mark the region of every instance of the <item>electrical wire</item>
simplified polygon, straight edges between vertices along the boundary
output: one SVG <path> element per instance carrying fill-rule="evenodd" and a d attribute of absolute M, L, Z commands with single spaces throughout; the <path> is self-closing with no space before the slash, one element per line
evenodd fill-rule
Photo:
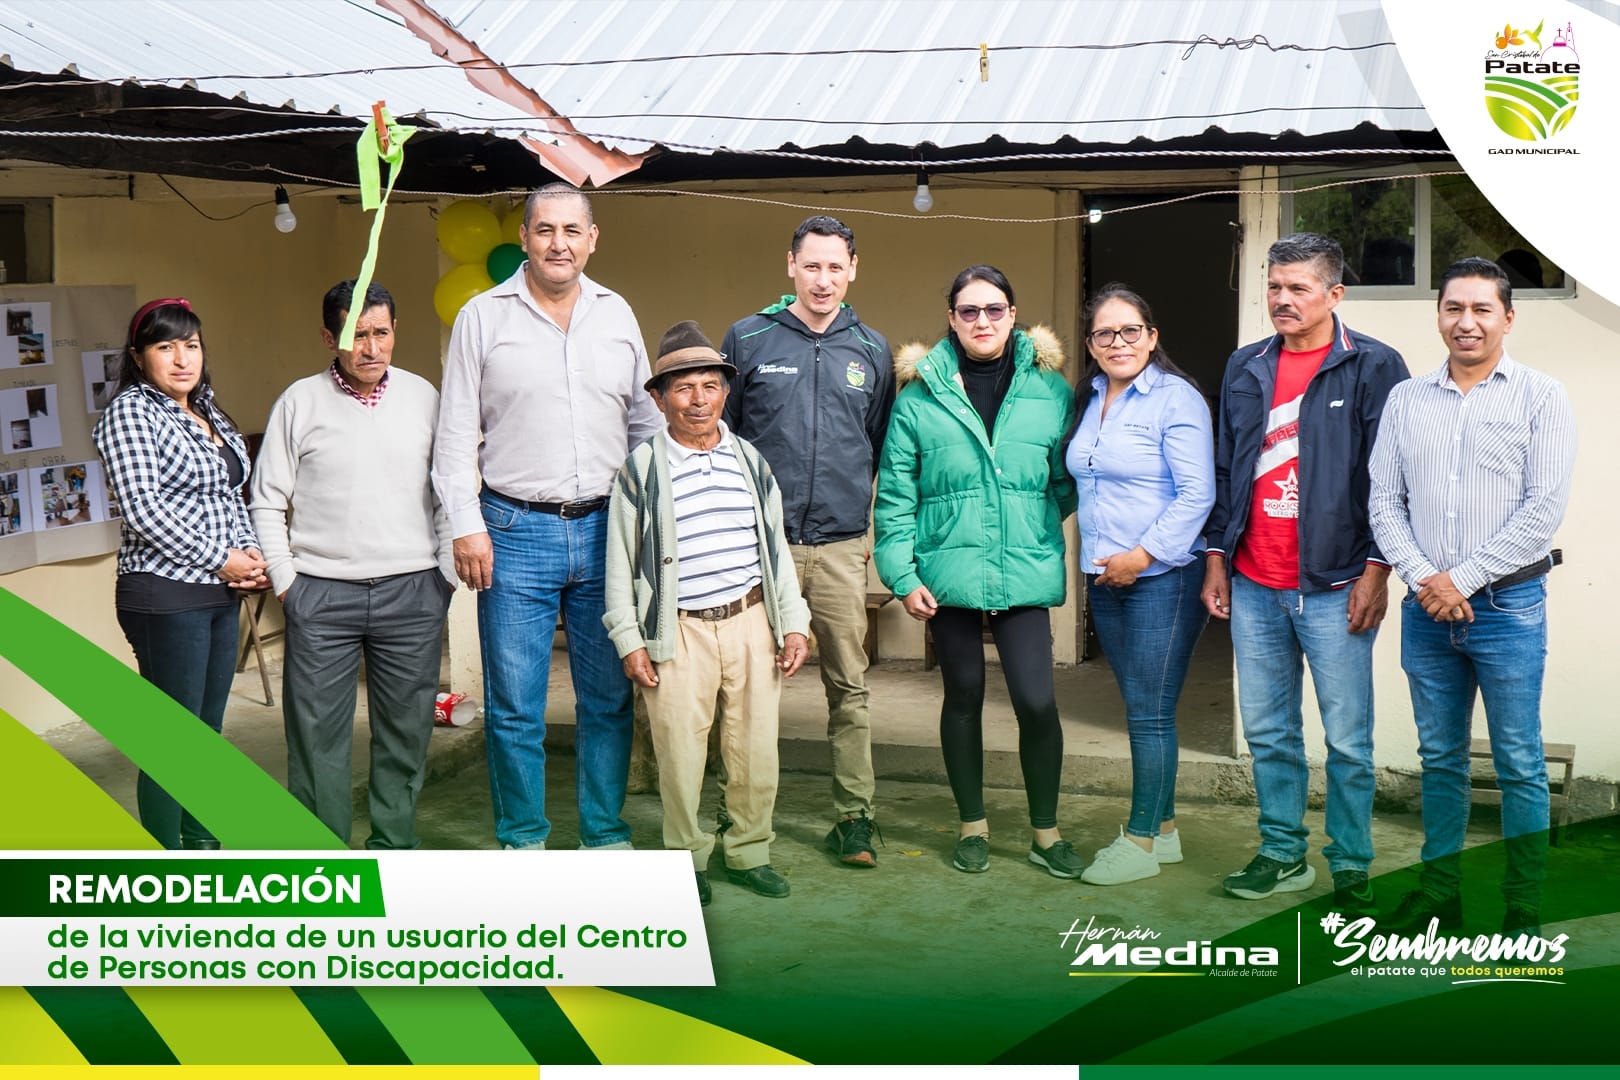
<path fill-rule="evenodd" d="M 843 217 L 860 215 L 921 222 L 934 221 L 961 221 L 995 224 L 1050 224 L 1088 220 L 1089 213 L 1035 217 L 1000 217 L 946 213 L 919 214 L 854 207 L 827 206 L 732 193 L 699 191 L 671 188 L 601 188 L 588 191 L 589 198 L 631 195 L 702 198 L 815 212 Z M 1104 211 L 1106 217 L 1216 196 L 1279 197 L 1375 182 L 1466 175 L 1462 169 L 1364 177 L 1283 190 L 1257 190 L 1250 188 L 1233 188 L 1196 192 L 1178 197 Z M 519 199 L 525 193 L 502 189 L 478 194 L 458 192 L 395 189 L 395 195 L 420 196 L 474 200 L 502 197 Z M 267 165 L 264 170 L 289 178 L 333 188 L 354 188 L 358 185 L 290 171 Z"/>
<path fill-rule="evenodd" d="M 204 75 L 128 77 L 124 80 L 150 84 L 191 84 L 221 80 L 244 81 L 287 81 L 443 69 L 450 65 L 465 70 L 519 71 L 533 69 L 561 69 L 739 59 L 773 59 L 869 56 L 884 57 L 953 54 L 969 55 L 977 62 L 981 45 L 975 44 L 884 48 L 781 50 L 735 50 L 632 57 L 537 61 L 506 64 L 487 59 L 452 62 L 388 65 L 303 73 L 227 73 Z M 1168 38 L 1112 43 L 1036 43 L 991 46 L 990 52 L 1109 52 L 1160 46 L 1185 46 L 1181 59 L 1188 60 L 1199 47 L 1245 51 L 1258 47 L 1273 53 L 1352 53 L 1392 47 L 1396 44 L 1391 40 L 1349 45 L 1306 45 L 1292 42 L 1272 43 L 1264 34 L 1218 39 L 1205 33 L 1193 38 Z M 112 80 L 67 80 L 12 84 L 12 88 L 75 85 L 98 85 Z"/>
<path fill-rule="evenodd" d="M 781 123 L 805 126 L 817 125 L 851 127 L 904 127 L 948 125 L 954 127 L 1072 126 L 1106 124 L 1143 124 L 1172 121 L 1224 119 L 1273 112 L 1298 112 L 1303 113 L 1353 111 L 1424 112 L 1422 104 L 1369 106 L 1365 104 L 1323 105 L 1296 105 L 1274 105 L 1212 113 L 1190 113 L 1135 117 L 1041 119 L 950 119 L 926 118 L 891 120 L 814 118 L 810 117 L 737 115 L 716 113 L 580 113 L 554 117 L 573 122 L 624 119 L 715 121 L 754 123 Z M 487 117 L 447 110 L 426 109 L 419 114 L 425 117 L 452 117 L 477 123 L 510 124 L 532 119 L 528 117 Z"/>
<path fill-rule="evenodd" d="M 156 174 L 158 179 L 192 209 L 207 220 L 218 222 L 224 222 L 234 220 L 243 216 L 258 208 L 271 204 L 275 200 L 266 200 L 255 203 L 236 213 L 225 216 L 218 216 L 212 215 L 203 210 L 177 187 L 164 174 Z"/>
<path fill-rule="evenodd" d="M 1163 149 L 1139 150 L 1045 151 L 940 159 L 861 158 L 768 148 L 736 148 L 659 140 L 644 136 L 579 131 L 538 133 L 524 128 L 526 137 L 585 138 L 600 142 L 644 142 L 648 145 L 707 154 L 726 154 L 868 168 L 931 169 L 1036 162 L 1072 162 L 1096 160 L 1218 158 L 1239 153 L 1247 160 L 1286 158 L 1292 160 L 1323 157 L 1409 155 L 1450 156 L 1446 149 L 1385 148 L 1368 147 L 1309 150 L 1281 150 Z M 334 134 L 353 136 L 359 128 L 327 126 L 212 135 L 160 136 L 81 131 L 36 131 L 0 130 L 0 138 L 99 139 L 117 142 L 161 144 L 206 144 L 303 135 Z M 507 130 L 499 127 L 480 130 Z"/>

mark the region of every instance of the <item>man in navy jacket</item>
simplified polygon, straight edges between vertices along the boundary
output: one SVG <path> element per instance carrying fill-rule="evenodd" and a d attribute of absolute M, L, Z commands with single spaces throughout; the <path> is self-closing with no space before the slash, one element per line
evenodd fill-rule
<path fill-rule="evenodd" d="M 1371 813 L 1374 794 L 1372 647 L 1387 608 L 1389 567 L 1373 540 L 1368 513 L 1370 455 L 1389 390 L 1409 374 L 1398 352 L 1345 326 L 1334 310 L 1343 294 L 1343 252 L 1333 239 L 1305 232 L 1281 239 L 1268 251 L 1267 305 L 1276 335 L 1233 352 L 1223 377 L 1216 454 L 1216 501 L 1206 529 L 1207 561 L 1203 599 L 1213 618 L 1230 619 L 1244 733 L 1253 757 L 1261 842 L 1254 860 L 1222 882 L 1228 893 L 1248 900 L 1310 888 L 1316 876 L 1306 859 L 1309 831 L 1303 823 L 1309 780 L 1302 729 L 1302 661 L 1309 661 L 1327 746 L 1326 855 L 1341 910 L 1369 914 L 1374 904 L 1367 873 L 1372 860 Z"/>
<path fill-rule="evenodd" d="M 780 483 L 787 536 L 811 618 L 829 711 L 828 735 L 832 753 L 835 824 L 825 841 L 842 863 L 855 867 L 875 867 L 872 808 L 875 785 L 865 671 L 867 537 L 875 471 L 894 398 L 892 359 L 886 339 L 862 324 L 844 298 L 858 268 L 853 231 L 835 218 L 814 215 L 796 229 L 787 256 L 787 270 L 797 293 L 733 324 L 722 345 L 725 358 L 737 367 L 724 413 L 728 426 L 763 454 Z"/>

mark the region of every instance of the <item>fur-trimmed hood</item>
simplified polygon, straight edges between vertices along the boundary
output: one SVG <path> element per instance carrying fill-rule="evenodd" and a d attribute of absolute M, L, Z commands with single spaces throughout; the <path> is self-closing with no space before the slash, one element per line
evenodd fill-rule
<path fill-rule="evenodd" d="M 1033 364 L 1038 369 L 1061 374 L 1066 361 L 1062 343 L 1051 329 L 1043 325 L 1036 325 L 1026 330 L 1015 329 L 1014 334 L 1026 337 L 1033 347 Z M 941 347 L 954 354 L 947 338 L 930 346 L 922 342 L 913 342 L 902 346 L 895 354 L 894 367 L 896 386 L 901 387 L 918 378 L 918 366 L 923 358 Z"/>

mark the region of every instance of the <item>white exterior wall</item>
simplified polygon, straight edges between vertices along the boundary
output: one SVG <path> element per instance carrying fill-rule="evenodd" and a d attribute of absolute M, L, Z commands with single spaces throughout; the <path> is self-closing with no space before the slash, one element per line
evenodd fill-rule
<path fill-rule="evenodd" d="M 1543 706 L 1544 738 L 1576 745 L 1576 776 L 1620 779 L 1620 711 L 1612 682 L 1614 647 L 1605 601 L 1620 589 L 1620 563 L 1612 558 L 1609 545 L 1620 530 L 1620 500 L 1615 500 L 1606 469 L 1620 458 L 1620 426 L 1609 413 L 1620 390 L 1620 306 L 1578 287 L 1576 297 L 1565 299 L 1519 299 L 1507 349 L 1515 359 L 1560 379 L 1572 398 L 1580 435 L 1570 508 L 1554 543 L 1564 549 L 1566 563 L 1549 578 L 1549 650 Z M 1396 575 L 1391 576 L 1391 614 L 1381 629 L 1375 651 L 1375 761 L 1379 766 L 1418 771 L 1417 740 L 1405 675 L 1400 666 L 1399 600 L 1406 588 Z M 1337 309 L 1349 325 L 1400 350 L 1415 374 L 1434 369 L 1445 359 L 1433 300 L 1347 300 Z M 1255 340 L 1273 333 L 1264 306 L 1265 251 L 1277 234 L 1278 215 L 1274 199 L 1244 205 L 1246 224 L 1240 299 L 1242 340 Z M 1313 691 L 1306 689 L 1306 742 L 1313 761 L 1324 756 Z M 1483 710 L 1475 709 L 1475 736 L 1485 735 Z"/>

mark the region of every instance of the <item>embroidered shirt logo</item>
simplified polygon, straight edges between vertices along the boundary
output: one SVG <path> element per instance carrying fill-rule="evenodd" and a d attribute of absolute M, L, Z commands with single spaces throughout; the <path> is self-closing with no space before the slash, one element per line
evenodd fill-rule
<path fill-rule="evenodd" d="M 757 370 L 757 374 L 766 375 L 778 374 L 783 375 L 794 375 L 798 374 L 799 370 L 798 366 L 775 364 L 766 364 L 760 366 Z"/>
<path fill-rule="evenodd" d="M 856 388 L 863 388 L 867 378 L 864 366 L 858 361 L 851 360 L 846 370 L 846 379 L 849 386 Z"/>
<path fill-rule="evenodd" d="M 1263 500 L 1263 513 L 1274 518 L 1297 518 L 1299 511 L 1299 487 L 1296 469 L 1291 468 L 1286 478 L 1272 481 L 1279 489 L 1278 497 Z"/>

